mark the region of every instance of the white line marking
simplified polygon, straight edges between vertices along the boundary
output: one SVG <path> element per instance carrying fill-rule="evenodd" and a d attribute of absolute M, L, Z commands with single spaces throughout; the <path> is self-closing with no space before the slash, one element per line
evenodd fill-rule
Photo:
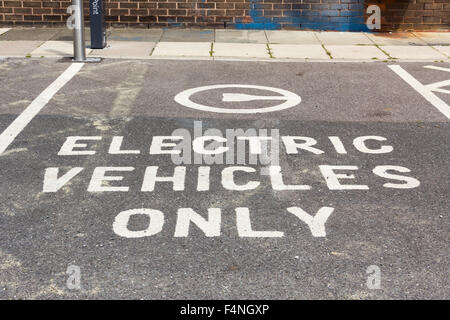
<path fill-rule="evenodd" d="M 227 93 L 223 93 L 223 97 L 222 101 L 225 102 L 245 102 L 259 100 L 287 100 L 286 97 L 282 96 L 258 96 L 246 94 Z"/>
<path fill-rule="evenodd" d="M 450 94 L 450 91 L 445 89 L 442 89 L 442 87 L 450 86 L 450 80 L 444 80 L 446 81 L 442 81 L 434 83 L 432 83 L 424 86 L 427 88 L 431 91 L 445 93 Z"/>
<path fill-rule="evenodd" d="M 0 28 L 0 35 L 1 35 L 9 31 L 11 29 L 9 28 Z"/>
<path fill-rule="evenodd" d="M 389 68 L 393 71 L 412 87 L 449 119 L 450 119 L 450 106 L 447 104 L 433 93 L 432 94 L 431 90 L 422 84 L 406 71 L 402 67 L 398 65 L 390 65 Z"/>
<path fill-rule="evenodd" d="M 83 67 L 84 63 L 74 63 L 66 69 L 60 76 L 37 97 L 32 102 L 8 127 L 4 132 L 0 134 L 0 155 L 4 152 L 19 134 L 46 105 L 52 98 L 66 83 L 70 81 L 79 70 Z"/>
<path fill-rule="evenodd" d="M 430 65 L 426 66 L 423 67 L 425 68 L 432 69 L 442 71 L 450 72 L 450 68 L 439 67 Z"/>

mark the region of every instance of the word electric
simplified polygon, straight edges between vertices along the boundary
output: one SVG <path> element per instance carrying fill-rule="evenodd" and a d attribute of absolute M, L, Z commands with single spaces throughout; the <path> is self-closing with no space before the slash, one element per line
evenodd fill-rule
<path fill-rule="evenodd" d="M 153 193 L 148 199 L 149 207 L 145 208 L 127 209 L 118 213 L 112 225 L 114 233 L 125 238 L 149 237 L 161 233 L 167 217 L 174 217 L 154 208 L 154 197 L 173 197 L 174 193 L 189 192 L 191 200 L 197 192 L 202 193 L 221 191 L 239 193 L 258 191 L 267 192 L 269 184 L 274 192 L 304 192 L 310 190 L 324 191 L 323 186 L 331 190 L 351 190 L 379 192 L 380 188 L 397 189 L 413 189 L 420 186 L 420 181 L 413 176 L 410 169 L 400 164 L 391 163 L 393 156 L 382 156 L 394 152 L 394 147 L 382 136 L 369 135 L 353 138 L 350 145 L 337 136 L 329 136 L 321 140 L 329 144 L 318 148 L 315 138 L 300 136 L 236 136 L 233 141 L 244 141 L 249 148 L 244 152 L 238 146 L 237 153 L 263 155 L 264 143 L 272 139 L 271 151 L 284 147 L 284 153 L 290 156 L 278 157 L 279 152 L 271 153 L 266 164 L 223 163 L 217 160 L 204 164 L 205 157 L 225 154 L 231 151 L 229 144 L 230 140 L 219 135 L 209 135 L 197 136 L 193 140 L 183 134 L 170 136 L 153 136 L 147 150 L 132 148 L 137 142 L 126 143 L 123 136 L 108 138 L 97 136 L 68 136 L 57 153 L 66 164 L 61 167 L 55 166 L 45 168 L 43 174 L 43 193 L 64 192 L 65 187 L 86 188 L 87 192 L 108 195 L 112 193 L 134 192 Z M 221 235 L 221 208 L 207 208 L 208 216 L 195 211 L 190 203 L 176 205 L 177 209 L 174 237 L 189 237 L 190 225 L 196 225 L 207 236 L 216 237 Z M 296 217 L 308 226 L 313 237 L 326 237 L 325 223 L 334 210 L 334 207 L 320 207 L 315 214 L 310 214 L 298 206 L 288 206 L 284 212 Z M 283 237 L 284 233 L 280 231 L 255 231 L 251 225 L 249 207 L 244 204 L 235 209 L 236 228 L 240 237 Z M 364 160 L 359 168 L 355 163 L 359 159 L 350 153 L 350 147 L 355 152 L 365 154 L 362 158 L 373 157 L 379 163 L 370 165 Z M 200 155 L 202 161 L 186 162 L 181 166 L 179 160 L 186 154 Z M 349 159 L 348 164 L 337 164 L 335 158 L 323 155 L 331 152 L 338 154 L 339 162 Z M 91 166 L 67 166 L 67 161 L 78 162 L 78 158 Z M 144 217 L 148 222 L 132 228 L 137 217 Z M 305 163 L 297 161 L 289 162 L 289 157 L 304 157 L 308 159 Z M 150 161 L 137 155 L 145 153 L 156 156 Z M 115 165 L 103 163 L 111 160 Z M 91 165 L 100 161 L 101 166 Z M 105 152 L 110 155 L 98 155 Z M 168 205 L 166 209 L 175 209 Z M 107 145 L 101 143 L 108 140 Z"/>

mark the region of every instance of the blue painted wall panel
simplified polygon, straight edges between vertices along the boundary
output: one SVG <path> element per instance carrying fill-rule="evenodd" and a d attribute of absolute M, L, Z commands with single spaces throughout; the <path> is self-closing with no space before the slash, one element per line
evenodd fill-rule
<path fill-rule="evenodd" d="M 289 3 L 293 5 L 291 10 L 283 10 L 283 17 L 265 16 L 263 8 L 263 0 L 251 0 L 249 6 L 250 8 L 249 13 L 250 19 L 237 19 L 234 27 L 238 29 L 280 29 L 287 26 L 296 29 L 330 30 L 343 31 L 369 31 L 365 23 L 365 0 L 328 0 L 324 1 L 304 0 L 285 0 L 283 4 Z M 267 0 L 264 3 L 272 2 Z"/>

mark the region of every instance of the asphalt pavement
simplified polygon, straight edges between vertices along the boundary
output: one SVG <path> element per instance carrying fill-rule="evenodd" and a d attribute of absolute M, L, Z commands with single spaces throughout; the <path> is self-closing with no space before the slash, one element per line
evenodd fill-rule
<path fill-rule="evenodd" d="M 449 171 L 449 114 L 450 95 L 447 89 L 450 67 L 449 63 L 304 63 L 239 61 L 111 60 L 76 67 L 66 60 L 46 59 L 5 59 L 0 61 L 0 154 L 0 299 L 70 299 L 74 298 L 129 299 L 448 299 Z M 269 140 L 270 159 L 260 156 Z"/>

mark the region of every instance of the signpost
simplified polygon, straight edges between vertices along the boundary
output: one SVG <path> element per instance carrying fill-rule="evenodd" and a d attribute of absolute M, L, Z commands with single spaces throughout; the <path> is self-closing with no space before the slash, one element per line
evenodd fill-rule
<path fill-rule="evenodd" d="M 71 60 L 74 62 L 82 62 L 80 63 L 89 62 L 99 62 L 102 60 L 99 58 L 86 57 L 85 42 L 84 29 L 84 25 L 83 0 L 72 0 L 72 4 L 71 9 L 73 15 L 74 23 L 73 29 L 74 49 L 74 58 Z"/>

